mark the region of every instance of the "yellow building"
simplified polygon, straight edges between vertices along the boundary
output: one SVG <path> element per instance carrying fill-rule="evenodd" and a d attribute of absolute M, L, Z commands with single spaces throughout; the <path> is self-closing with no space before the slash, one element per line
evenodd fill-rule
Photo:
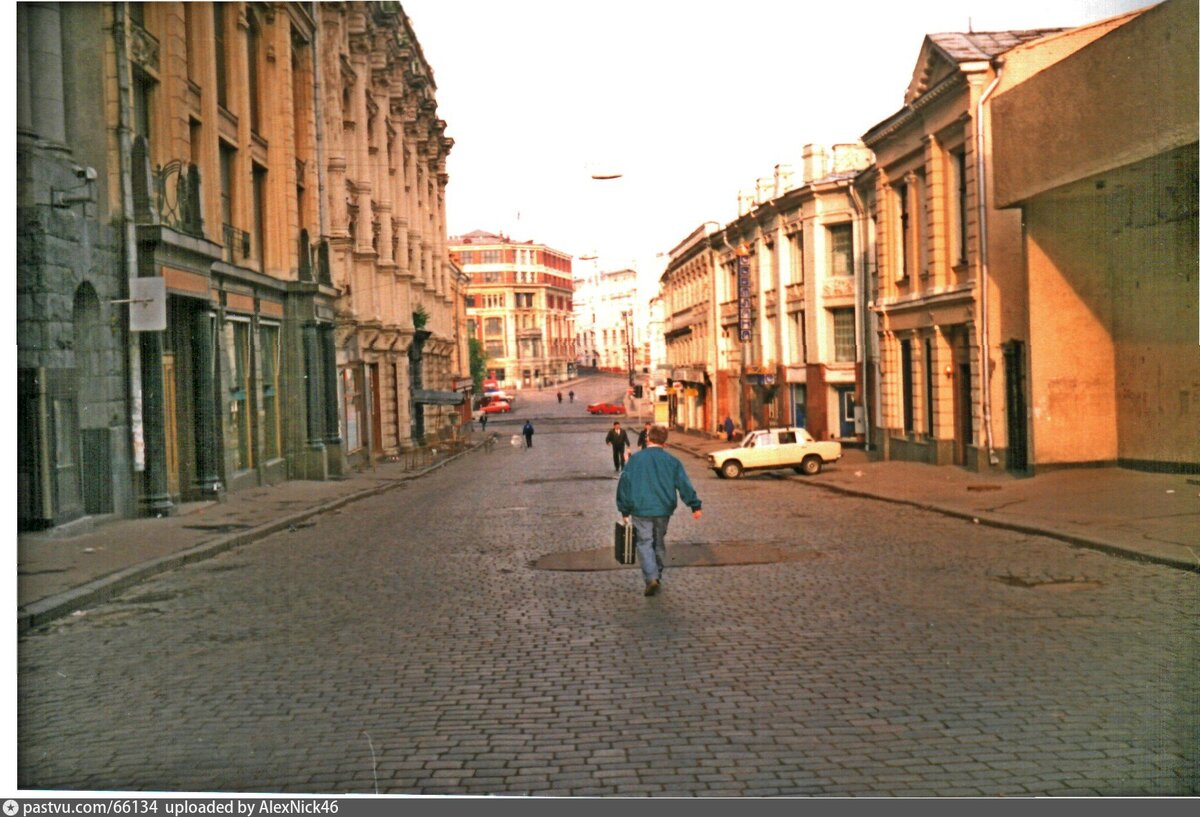
<path fill-rule="evenodd" d="M 351 463 L 365 462 L 425 442 L 427 435 L 444 433 L 460 416 L 453 387 L 466 370 L 457 335 L 456 276 L 447 251 L 445 217 L 446 159 L 453 144 L 437 114 L 434 78 L 408 19 L 398 2 L 316 3 L 319 64 L 321 163 L 323 169 L 322 234 L 327 236 L 331 282 L 338 294 L 335 306 L 335 345 L 343 448 Z"/>
<path fill-rule="evenodd" d="M 883 457 L 963 465 L 972 469 L 1005 468 L 1024 473 L 1030 464 L 1023 404 L 1028 400 L 1028 375 L 1023 369 L 1031 321 L 1025 284 L 1019 211 L 998 209 L 991 195 L 993 102 L 994 98 L 1129 21 L 1136 13 L 1074 29 L 930 34 L 926 36 L 901 109 L 866 132 L 862 140 L 876 155 L 876 167 L 870 172 L 872 209 L 876 278 L 872 305 L 878 319 L 880 402 L 875 432 Z"/>
<path fill-rule="evenodd" d="M 718 324 L 715 294 L 715 275 L 717 256 L 711 245 L 708 225 L 701 225 L 670 251 L 668 263 L 659 281 L 664 320 L 662 336 L 665 342 L 665 372 L 672 384 L 679 386 L 668 391 L 668 422 L 675 427 L 713 431 L 724 415 L 717 417 L 715 378 L 717 370 L 717 344 Z"/>
<path fill-rule="evenodd" d="M 1198 112 L 1197 5 L 1189 0 L 1171 0 L 1128 18 L 1104 36 L 997 96 L 992 104 L 995 202 L 1024 223 L 1019 256 L 1028 299 L 1027 342 L 1017 345 L 1002 337 L 1006 378 L 1014 366 L 1022 367 L 1029 386 L 1015 407 L 1028 427 L 1030 465 L 1035 468 L 1080 463 L 1104 463 L 1156 469 L 1200 471 L 1200 330 L 1197 243 L 1197 164 Z"/>
<path fill-rule="evenodd" d="M 450 239 L 450 252 L 469 280 L 466 289 L 466 333 L 482 342 L 490 375 L 507 389 L 549 386 L 566 381 L 575 373 L 572 264 L 570 255 L 536 243 L 512 241 L 509 237 L 479 230 Z"/>

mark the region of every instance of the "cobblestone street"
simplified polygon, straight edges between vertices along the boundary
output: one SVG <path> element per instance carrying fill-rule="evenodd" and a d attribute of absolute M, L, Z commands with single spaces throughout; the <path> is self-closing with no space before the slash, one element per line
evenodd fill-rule
<path fill-rule="evenodd" d="M 145 582 L 113 601 L 30 632 L 19 641 L 19 785 L 23 788 L 183 791 L 570 795 L 1200 795 L 1200 596 L 1197 574 L 1118 559 L 1038 537 L 989 528 L 919 510 L 816 490 L 800 479 L 764 475 L 720 481 L 695 458 L 681 455 L 705 505 L 702 521 L 677 512 L 667 544 L 773 545 L 796 556 L 773 564 L 668 569 L 662 594 L 644 599 L 637 568 L 558 572 L 531 566 L 546 553 L 607 548 L 615 515 L 611 457 L 602 440 L 612 418 L 587 418 L 580 402 L 539 418 L 531 450 L 508 443 L 538 399 L 532 397 L 511 416 L 491 422 L 501 441 L 397 489 L 315 518 L 313 522 Z"/>

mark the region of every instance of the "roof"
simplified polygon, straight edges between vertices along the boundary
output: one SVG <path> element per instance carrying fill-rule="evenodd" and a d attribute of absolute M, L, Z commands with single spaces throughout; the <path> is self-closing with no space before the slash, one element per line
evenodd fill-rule
<path fill-rule="evenodd" d="M 1062 27 L 1041 29 L 1016 30 L 987 32 L 956 32 L 936 33 L 927 35 L 928 39 L 948 58 L 958 63 L 981 60 L 988 60 L 1027 42 L 1066 30 Z"/>

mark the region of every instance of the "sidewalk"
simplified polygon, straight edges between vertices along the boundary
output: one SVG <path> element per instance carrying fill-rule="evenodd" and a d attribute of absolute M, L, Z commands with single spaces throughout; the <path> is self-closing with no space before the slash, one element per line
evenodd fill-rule
<path fill-rule="evenodd" d="M 897 461 L 871 462 L 863 450 L 846 448 L 841 461 L 814 477 L 789 476 L 793 481 L 816 488 L 909 505 L 967 519 L 977 523 L 1056 538 L 1075 545 L 1125 557 L 1200 572 L 1200 475 L 1149 473 L 1117 468 L 1062 469 L 1028 478 L 973 473 L 957 467 Z M 667 445 L 701 457 L 732 444 L 695 432 L 673 431 Z"/>
<path fill-rule="evenodd" d="M 487 434 L 471 432 L 466 450 L 456 453 L 444 449 L 420 457 L 398 458 L 328 481 L 295 480 L 226 494 L 222 501 L 190 503 L 180 506 L 176 515 L 161 519 L 117 519 L 95 523 L 87 519 L 48 531 L 18 534 L 18 633 L 102 601 L 144 579 L 283 530 L 305 526 L 308 518 L 363 498 L 388 491 L 481 447 Z"/>
<path fill-rule="evenodd" d="M 1146 473 L 1116 468 L 1062 470 L 1030 478 L 974 474 L 955 467 L 903 462 L 870 462 L 863 451 L 847 448 L 842 460 L 814 477 L 787 476 L 801 485 L 915 506 L 993 526 L 1046 536 L 1120 556 L 1200 572 L 1200 476 Z M 92 526 L 84 523 L 18 537 L 18 632 L 105 600 L 141 580 L 289 528 L 302 527 L 310 517 L 392 489 L 462 456 L 475 456 L 485 435 L 475 432 L 469 449 L 457 454 L 442 451 L 425 463 L 388 462 L 332 481 L 297 480 L 228 494 L 223 501 L 183 505 L 178 515 L 163 519 L 119 519 Z M 675 431 L 667 445 L 702 458 L 729 443 L 700 435 Z"/>

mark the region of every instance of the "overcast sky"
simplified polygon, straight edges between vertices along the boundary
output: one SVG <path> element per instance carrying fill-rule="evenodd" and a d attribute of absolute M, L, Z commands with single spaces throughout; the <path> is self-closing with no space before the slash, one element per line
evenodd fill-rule
<path fill-rule="evenodd" d="M 900 109 L 925 33 L 1075 26 L 1152 4 L 1142 0 L 972 0 L 831 2 L 634 0 L 577 3 L 554 0 L 402 0 L 437 82 L 438 111 L 455 143 L 448 161 L 447 216 L 451 235 L 484 229 L 546 244 L 576 256 L 598 254 L 605 269 L 636 265 L 644 275 L 675 245 L 705 220 L 729 221 L 736 217 L 737 194 L 784 163 L 799 168 L 802 145 L 857 141 L 868 128 Z M 625 174 L 612 182 L 590 180 L 595 168 Z"/>

